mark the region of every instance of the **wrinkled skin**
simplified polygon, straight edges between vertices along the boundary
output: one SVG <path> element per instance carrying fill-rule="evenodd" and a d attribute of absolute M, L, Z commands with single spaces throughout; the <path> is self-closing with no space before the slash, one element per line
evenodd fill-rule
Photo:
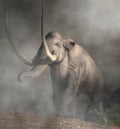
<path fill-rule="evenodd" d="M 79 103 L 78 97 L 81 92 L 85 93 L 86 94 L 93 100 L 102 93 L 103 84 L 102 79 L 100 75 L 100 73 L 93 60 L 85 50 L 71 39 L 62 39 L 61 35 L 59 33 L 55 32 L 51 32 L 46 35 L 46 39 L 48 47 L 51 53 L 56 55 L 57 57 L 56 61 L 52 62 L 49 59 L 46 55 L 45 52 L 43 45 L 42 44 L 33 60 L 33 62 L 34 66 L 30 72 L 20 73 L 18 77 L 18 81 L 25 77 L 35 77 L 42 73 L 46 68 L 48 65 L 50 68 L 51 77 L 53 89 L 53 101 L 58 115 L 70 116 L 71 109 L 70 108 L 73 100 L 74 101 L 78 101 Z"/>

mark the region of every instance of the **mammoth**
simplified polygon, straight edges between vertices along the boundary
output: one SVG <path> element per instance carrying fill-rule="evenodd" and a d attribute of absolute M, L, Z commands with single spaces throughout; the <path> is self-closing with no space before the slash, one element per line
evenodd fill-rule
<path fill-rule="evenodd" d="M 23 78 L 34 78 L 38 76 L 48 67 L 50 67 L 50 71 L 52 84 L 53 88 L 53 102 L 56 108 L 57 113 L 55 114 L 60 115 L 65 115 L 69 116 L 72 106 L 71 106 L 73 101 L 75 101 L 79 102 L 79 97 L 78 97 L 80 93 L 84 93 L 88 95 L 92 101 L 98 96 L 102 94 L 103 86 L 103 81 L 100 72 L 95 63 L 91 57 L 86 50 L 73 40 L 71 39 L 66 39 L 62 38 L 61 34 L 57 32 L 52 31 L 48 33 L 44 38 L 43 34 L 43 30 L 41 31 L 42 33 L 42 42 L 40 48 L 39 48 L 37 53 L 32 61 L 30 61 L 26 60 L 22 55 L 21 56 L 15 47 L 13 43 L 12 39 L 10 35 L 10 32 L 7 25 L 6 24 L 6 28 L 7 36 L 12 47 L 17 56 L 21 59 L 23 63 L 27 65 L 32 66 L 31 70 L 26 72 L 21 72 L 18 76 L 18 81 L 22 81 Z M 43 25 L 43 20 L 42 22 L 42 27 Z"/>

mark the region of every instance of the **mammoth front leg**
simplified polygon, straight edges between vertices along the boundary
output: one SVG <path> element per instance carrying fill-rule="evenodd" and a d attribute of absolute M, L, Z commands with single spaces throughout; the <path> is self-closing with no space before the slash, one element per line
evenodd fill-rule
<path fill-rule="evenodd" d="M 34 78 L 40 75 L 48 66 L 48 64 L 44 65 L 38 65 L 32 68 L 31 71 L 23 72 L 20 73 L 17 78 L 18 81 L 21 82 L 23 78 Z"/>
<path fill-rule="evenodd" d="M 61 107 L 60 105 L 59 115 L 70 117 L 75 116 L 76 115 L 75 108 L 72 104 L 75 99 L 75 93 L 73 93 L 69 88 L 69 91 L 68 89 L 66 93 L 65 91 L 65 95 L 63 97 Z"/>
<path fill-rule="evenodd" d="M 76 107 L 76 96 L 78 92 L 79 86 L 79 81 L 81 81 L 77 78 L 80 78 L 77 76 L 79 76 L 78 72 L 80 71 L 76 70 L 77 71 L 73 70 L 75 71 L 71 71 L 68 81 L 67 88 L 63 96 L 62 101 L 61 107 L 59 113 L 59 115 L 63 115 L 64 117 L 64 115 L 72 117 L 70 116 L 74 117 L 72 116 L 77 116 Z"/>

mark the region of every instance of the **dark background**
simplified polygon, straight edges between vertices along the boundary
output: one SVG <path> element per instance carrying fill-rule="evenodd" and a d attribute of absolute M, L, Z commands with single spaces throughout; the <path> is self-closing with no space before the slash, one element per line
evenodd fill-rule
<path fill-rule="evenodd" d="M 35 79 L 27 79 L 20 85 L 16 80 L 18 73 L 25 70 L 29 70 L 29 68 L 22 63 L 15 55 L 12 51 L 8 41 L 6 38 L 4 27 L 5 23 L 6 10 L 8 13 L 9 25 L 14 42 L 18 50 L 29 59 L 32 59 L 36 53 L 41 43 L 40 30 L 41 18 L 40 20 L 41 10 L 41 0 L 0 0 L 0 110 L 9 110 L 21 112 L 31 112 L 43 114 L 50 114 L 54 112 L 54 107 L 52 103 L 52 90 L 49 72 L 47 69 L 43 74 L 43 75 Z M 112 96 L 111 102 L 117 95 L 117 101 L 120 100 L 118 91 L 120 87 L 120 1 L 116 0 L 58 0 L 45 0 L 45 22 L 44 20 L 45 27 L 45 34 L 52 30 L 60 32 L 64 38 L 71 38 L 73 39 L 87 50 L 95 61 L 98 66 L 102 72 L 104 77 L 106 93 Z"/>

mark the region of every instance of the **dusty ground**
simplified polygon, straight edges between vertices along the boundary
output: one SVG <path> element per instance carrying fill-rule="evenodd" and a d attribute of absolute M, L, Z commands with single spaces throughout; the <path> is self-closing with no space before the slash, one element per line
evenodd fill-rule
<path fill-rule="evenodd" d="M 94 123 L 82 121 L 75 119 L 66 118 L 62 117 L 50 117 L 40 116 L 32 114 L 22 114 L 14 112 L 8 112 L 6 113 L 0 113 L 0 129 L 108 129 L 110 128 L 104 127 L 102 126 Z M 112 127 L 109 129 L 120 129 L 120 127 L 116 127 L 112 128 Z"/>

